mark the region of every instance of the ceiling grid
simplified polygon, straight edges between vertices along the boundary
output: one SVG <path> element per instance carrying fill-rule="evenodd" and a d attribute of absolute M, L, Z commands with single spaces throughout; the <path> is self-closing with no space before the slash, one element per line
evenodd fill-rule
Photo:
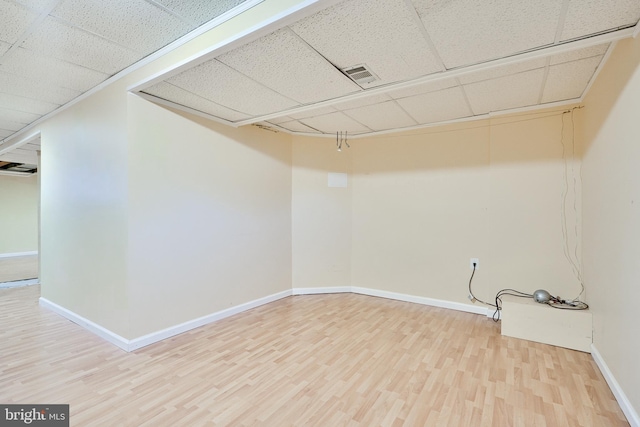
<path fill-rule="evenodd" d="M 149 99 L 236 126 L 257 123 L 293 133 L 334 136 L 336 131 L 347 131 L 354 136 L 437 124 L 525 108 L 540 108 L 560 103 L 579 102 L 604 63 L 615 41 L 637 33 L 640 7 L 638 0 L 493 0 L 489 2 L 478 0 L 441 1 L 431 0 L 318 0 L 313 11 L 295 22 L 271 23 L 264 35 L 220 52 L 203 52 L 207 59 L 197 58 L 147 85 L 143 82 L 133 90 Z M 191 0 L 0 0 L 0 137 L 3 141 L 157 50 L 211 20 L 242 5 L 247 0 Z M 365 65 L 377 79 L 356 84 L 343 70 Z"/>

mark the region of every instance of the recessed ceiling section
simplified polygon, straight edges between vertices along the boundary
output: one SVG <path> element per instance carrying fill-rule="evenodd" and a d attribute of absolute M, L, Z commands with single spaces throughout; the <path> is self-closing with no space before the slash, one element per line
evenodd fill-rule
<path fill-rule="evenodd" d="M 173 103 L 203 113 L 232 122 L 243 120 L 249 118 L 249 115 L 239 112 L 218 104 L 191 92 L 167 82 L 161 82 L 147 89 L 143 92 L 163 100 L 172 102 Z"/>
<path fill-rule="evenodd" d="M 303 111 L 295 114 L 290 114 L 289 116 L 294 119 L 298 120 L 316 116 L 323 115 L 335 112 L 337 110 L 333 107 L 320 107 L 310 110 Z"/>
<path fill-rule="evenodd" d="M 380 79 L 359 85 L 366 88 L 412 79 L 424 75 L 443 70 L 442 64 L 430 47 L 425 38 L 424 29 L 419 20 L 414 18 L 416 13 L 405 1 L 391 0 L 379 0 L 375 2 L 358 0 L 347 0 L 295 23 L 289 27 L 307 43 L 338 68 L 343 69 L 360 64 L 365 64 Z"/>
<path fill-rule="evenodd" d="M 386 94 L 375 94 L 377 95 L 372 95 L 358 98 L 346 101 L 339 101 L 333 104 L 333 108 L 334 107 L 339 110 L 344 110 L 362 107 L 370 105 L 382 103 L 390 100 L 391 98 Z"/>
<path fill-rule="evenodd" d="M 544 68 L 539 69 L 483 81 L 463 86 L 468 98 L 474 114 L 477 115 L 527 106 L 537 105 L 545 75 Z"/>
<path fill-rule="evenodd" d="M 426 93 L 410 97 L 400 99 L 396 102 L 419 124 L 429 124 L 457 119 L 468 117 L 473 115 L 469 108 L 461 88 L 455 87 L 435 92 Z"/>
<path fill-rule="evenodd" d="M 347 115 L 366 126 L 374 131 L 382 131 L 394 129 L 399 129 L 407 127 L 416 126 L 418 123 L 410 116 L 394 101 L 380 103 L 343 111 Z"/>
<path fill-rule="evenodd" d="M 558 65 L 550 66 L 548 75 L 542 98 L 543 103 L 579 98 L 583 93 L 593 76 L 603 57 L 599 56 L 570 62 L 563 63 Z"/>
<path fill-rule="evenodd" d="M 593 57 L 599 56 L 600 57 L 605 54 L 610 45 L 609 42 L 605 44 L 575 50 L 560 54 L 554 55 L 549 58 L 550 65 L 555 65 L 567 62 Z"/>
<path fill-rule="evenodd" d="M 636 25 L 640 17 L 640 2 L 637 0 L 564 0 L 569 2 L 567 13 L 561 36 L 561 41 L 565 41 L 583 37 L 586 35 L 595 34 L 608 31 L 612 29 L 628 27 Z"/>
<path fill-rule="evenodd" d="M 328 114 L 300 120 L 303 124 L 318 130 L 324 133 L 333 134 L 337 131 L 345 131 L 352 134 L 367 133 L 373 131 L 367 127 L 341 112 L 336 112 Z"/>
<path fill-rule="evenodd" d="M 270 122 L 269 123 L 293 132 L 300 133 L 315 133 L 317 134 L 321 132 L 308 126 L 298 121 L 294 120 L 278 124 Z"/>
<path fill-rule="evenodd" d="M 357 85 L 328 62 L 289 29 L 284 28 L 228 53 L 221 55 L 217 59 L 242 74 L 290 99 L 302 104 L 309 104 L 339 97 L 362 90 Z"/>
<path fill-rule="evenodd" d="M 545 67 L 547 63 L 547 58 L 540 58 L 512 64 L 505 65 L 460 76 L 459 81 L 463 84 L 468 84 L 515 75 L 536 69 L 540 69 Z"/>
<path fill-rule="evenodd" d="M 270 89 L 232 68 L 214 59 L 179 74 L 166 81 L 173 85 L 230 109 L 251 116 L 256 116 L 269 114 L 292 108 L 300 104 Z"/>
<path fill-rule="evenodd" d="M 411 86 L 406 88 L 397 89 L 388 91 L 388 95 L 394 99 L 399 99 L 426 93 L 434 92 L 457 86 L 458 82 L 453 78 L 446 79 L 443 79 Z"/>
<path fill-rule="evenodd" d="M 553 44 L 561 13 L 562 2 L 555 0 L 535 0 L 454 1 L 420 0 L 412 1 L 447 69 L 478 63 Z"/>

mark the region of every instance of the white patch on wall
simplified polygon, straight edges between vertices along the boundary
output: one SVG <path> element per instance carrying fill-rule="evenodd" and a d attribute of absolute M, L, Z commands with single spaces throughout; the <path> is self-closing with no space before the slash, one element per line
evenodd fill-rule
<path fill-rule="evenodd" d="M 348 179 L 347 178 L 347 174 L 345 173 L 328 173 L 328 187 L 341 188 L 346 188 L 347 186 Z"/>

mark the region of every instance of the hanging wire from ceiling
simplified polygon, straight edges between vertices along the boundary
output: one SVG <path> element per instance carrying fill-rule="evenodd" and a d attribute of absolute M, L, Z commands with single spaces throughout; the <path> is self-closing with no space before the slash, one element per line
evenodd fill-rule
<path fill-rule="evenodd" d="M 350 148 L 350 146 L 347 140 L 348 134 L 347 136 L 347 131 L 342 132 L 341 130 L 340 132 L 336 132 L 336 141 L 337 151 L 341 152 L 343 144 L 347 147 L 345 148 Z"/>
<path fill-rule="evenodd" d="M 565 257 L 568 261 L 575 277 L 578 281 L 580 285 L 580 291 L 578 295 L 573 301 L 579 301 L 583 295 L 585 290 L 582 274 L 582 268 L 581 261 L 578 251 L 578 241 L 579 237 L 578 228 L 578 222 L 577 199 L 578 195 L 577 186 L 577 180 L 574 167 L 575 163 L 575 137 L 574 114 L 575 109 L 584 108 L 580 106 L 563 112 L 561 117 L 562 121 L 561 135 L 562 157 L 564 168 L 563 176 L 564 180 L 561 201 L 561 222 L 563 238 L 563 250 Z M 572 205 L 573 209 L 573 225 L 574 237 L 573 248 L 571 248 L 568 223 L 567 206 L 567 200 L 571 189 L 573 201 Z M 570 147 L 566 147 L 564 132 L 565 134 L 565 116 L 569 116 L 571 123 L 571 132 Z M 569 173 L 569 161 L 571 165 L 571 173 Z M 572 187 L 570 184 L 570 174 L 572 179 Z"/>

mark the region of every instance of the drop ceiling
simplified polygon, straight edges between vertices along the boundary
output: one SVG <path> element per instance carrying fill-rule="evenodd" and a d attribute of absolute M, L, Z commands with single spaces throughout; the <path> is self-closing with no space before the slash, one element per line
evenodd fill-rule
<path fill-rule="evenodd" d="M 298 19 L 271 23 L 260 36 L 249 35 L 230 48 L 209 52 L 138 85 L 131 90 L 150 100 L 190 111 L 233 126 L 256 124 L 291 133 L 329 135 L 345 130 L 351 135 L 362 135 L 483 117 L 487 114 L 573 102 L 581 100 L 616 41 L 632 35 L 640 17 L 640 0 L 318 0 L 313 13 L 301 11 Z M 7 142 L 8 138 L 156 51 L 222 15 L 259 1 L 231 0 L 0 0 L 0 140 Z M 349 78 L 344 70 L 364 65 L 374 79 L 358 82 Z"/>
<path fill-rule="evenodd" d="M 133 89 L 149 100 L 194 112 L 234 126 L 257 124 L 297 134 L 331 135 L 344 130 L 352 135 L 365 135 L 477 118 L 492 114 L 526 108 L 538 108 L 581 101 L 616 40 L 631 36 L 640 17 L 640 1 L 636 0 L 456 0 L 347 0 L 332 3 L 320 11 L 221 54 L 209 53 L 138 86 Z M 375 80 L 362 82 L 351 80 L 346 70 L 363 65 Z"/>
<path fill-rule="evenodd" d="M 121 71 L 213 19 L 241 4 L 246 0 L 194 0 L 190 1 L 172 0 L 0 0 L 0 141 L 5 140 L 35 121 L 52 112 Z"/>

